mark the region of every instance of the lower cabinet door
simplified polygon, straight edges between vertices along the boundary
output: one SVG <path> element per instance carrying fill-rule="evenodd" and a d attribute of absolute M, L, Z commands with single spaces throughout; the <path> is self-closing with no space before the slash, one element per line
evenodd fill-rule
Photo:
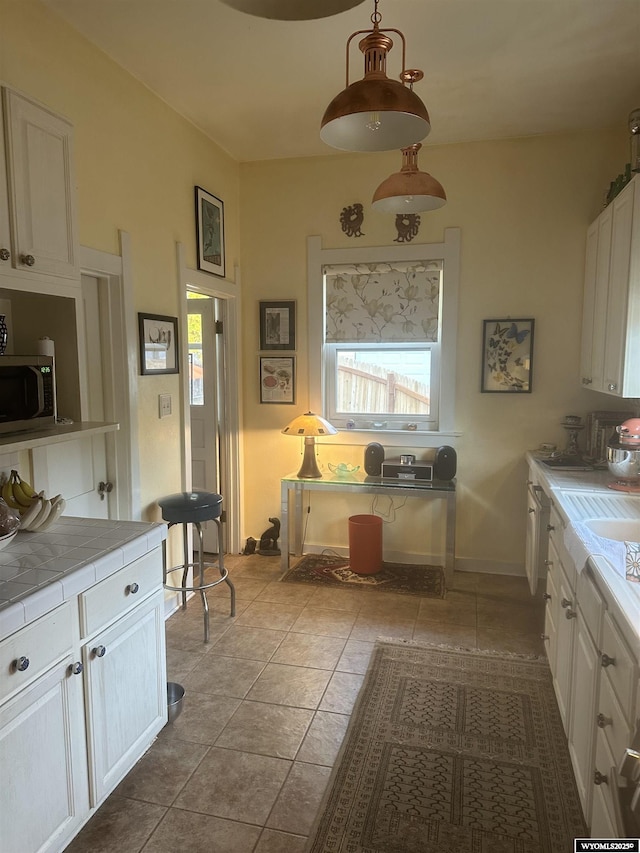
<path fill-rule="evenodd" d="M 74 661 L 70 655 L 0 708 L 0 764 L 2 776 L 2 793 L 0 797 L 0 849 L 12 853 L 46 853 L 63 849 L 85 820 L 89 809 L 89 801 L 82 673 L 72 674 Z"/>
<path fill-rule="evenodd" d="M 584 814 L 588 822 L 591 811 L 591 802 L 594 786 L 595 745 L 597 726 L 597 704 L 596 700 L 600 671 L 600 658 L 586 627 L 581 611 L 578 610 L 577 626 L 574 647 L 572 682 L 572 695 L 576 698 L 572 704 L 571 719 L 569 730 L 569 748 L 576 781 Z"/>
<path fill-rule="evenodd" d="M 91 805 L 96 806 L 109 794 L 144 753 L 167 720 L 166 670 L 164 628 L 164 594 L 160 589 L 126 616 L 96 635 L 83 647 L 83 658 L 85 662 L 91 790 Z"/>

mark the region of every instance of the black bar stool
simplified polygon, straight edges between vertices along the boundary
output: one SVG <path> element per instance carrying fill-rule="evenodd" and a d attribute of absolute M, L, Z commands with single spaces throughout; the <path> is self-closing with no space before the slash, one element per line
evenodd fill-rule
<path fill-rule="evenodd" d="M 188 591 L 200 592 L 204 611 L 204 643 L 209 642 L 209 611 L 206 590 L 225 581 L 230 588 L 231 598 L 231 617 L 235 616 L 235 588 L 228 576 L 228 571 L 224 566 L 221 515 L 222 495 L 196 490 L 189 492 L 178 493 L 159 499 L 158 503 L 162 510 L 162 518 L 169 523 L 169 528 L 176 524 L 183 524 L 183 564 L 167 570 L 167 562 L 165 557 L 163 572 L 163 580 L 165 589 L 182 592 L 182 608 L 186 609 L 186 595 Z M 221 577 L 215 581 L 205 584 L 204 579 L 203 533 L 201 523 L 210 520 L 215 522 L 218 530 L 218 565 Z M 188 539 L 188 524 L 193 524 L 198 534 L 198 563 L 189 560 Z M 166 583 L 168 573 L 183 568 L 182 583 L 180 587 L 171 586 Z M 194 569 L 194 582 L 196 564 L 199 570 L 199 583 L 192 586 L 186 585 L 189 567 Z"/>

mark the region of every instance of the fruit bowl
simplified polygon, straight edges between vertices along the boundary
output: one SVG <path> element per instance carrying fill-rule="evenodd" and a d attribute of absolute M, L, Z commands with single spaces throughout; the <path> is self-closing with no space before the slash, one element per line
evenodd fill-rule
<path fill-rule="evenodd" d="M 0 536 L 0 551 L 3 549 L 14 539 L 18 532 L 17 529 L 12 532 L 8 534 Z"/>

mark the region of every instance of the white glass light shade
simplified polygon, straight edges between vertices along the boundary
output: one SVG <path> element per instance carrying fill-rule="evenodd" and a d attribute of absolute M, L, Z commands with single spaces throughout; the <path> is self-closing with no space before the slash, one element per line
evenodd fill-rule
<path fill-rule="evenodd" d="M 446 194 L 441 184 L 428 173 L 420 171 L 417 164 L 417 153 L 422 146 L 418 143 L 402 150 L 403 162 L 401 171 L 393 174 L 380 184 L 373 195 L 372 204 L 373 209 L 383 213 L 397 214 L 414 213 L 436 210 L 446 204 Z"/>
<path fill-rule="evenodd" d="M 227 5 L 239 11 L 259 17 L 277 20 L 312 20 L 332 16 L 352 8 L 360 4 L 364 0 L 221 0 Z"/>

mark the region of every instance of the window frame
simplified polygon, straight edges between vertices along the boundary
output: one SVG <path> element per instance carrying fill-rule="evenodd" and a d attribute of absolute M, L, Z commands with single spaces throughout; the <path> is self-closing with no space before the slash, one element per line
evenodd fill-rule
<path fill-rule="evenodd" d="M 328 410 L 326 396 L 326 369 L 323 334 L 324 319 L 324 291 L 323 270 L 325 266 L 355 263 L 409 262 L 439 260 L 443 262 L 441 337 L 439 357 L 439 429 L 414 431 L 390 427 L 385 429 L 349 429 L 349 443 L 364 445 L 375 439 L 388 440 L 389 435 L 403 435 L 402 446 L 439 446 L 444 438 L 459 435 L 455 428 L 455 393 L 458 299 L 460 259 L 460 228 L 445 228 L 443 242 L 392 246 L 328 249 L 322 248 L 322 237 L 314 235 L 307 238 L 308 328 L 309 396 L 310 409 L 326 416 Z"/>
<path fill-rule="evenodd" d="M 351 343 L 333 342 L 324 344 L 325 378 L 325 416 L 337 429 L 365 429 L 364 423 L 377 422 L 385 422 L 389 425 L 383 429 L 405 430 L 407 423 L 415 423 L 417 432 L 436 432 L 439 421 L 439 376 L 440 360 L 439 355 L 440 345 L 436 342 L 413 342 Z M 385 349 L 402 352 L 414 351 L 430 353 L 430 416 L 420 415 L 394 414 L 379 412 L 374 413 L 356 412 L 338 412 L 335 407 L 337 379 L 337 360 L 339 351 L 356 351 L 360 353 L 370 350 L 375 351 Z M 349 420 L 356 423 L 353 427 L 348 425 Z"/>

